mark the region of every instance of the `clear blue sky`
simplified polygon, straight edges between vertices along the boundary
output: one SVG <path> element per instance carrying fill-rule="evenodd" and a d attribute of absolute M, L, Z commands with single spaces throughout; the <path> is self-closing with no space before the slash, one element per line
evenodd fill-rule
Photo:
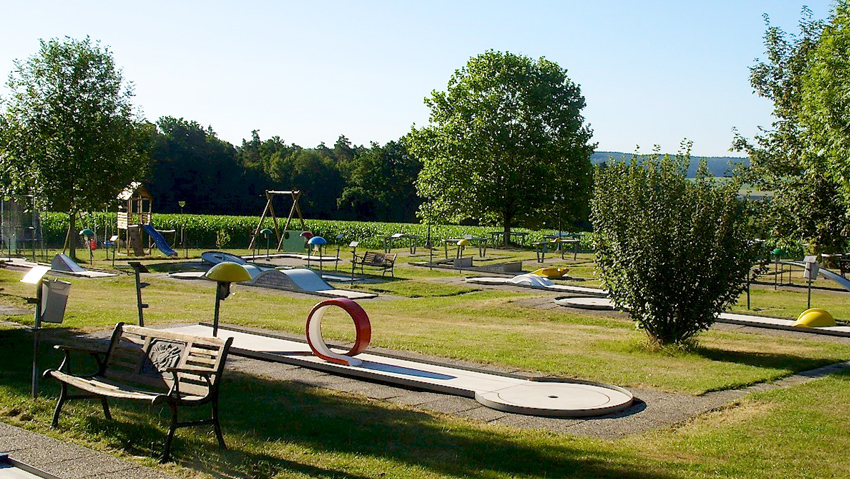
<path fill-rule="evenodd" d="M 151 122 L 165 115 L 185 118 L 213 128 L 221 138 L 238 145 L 257 128 L 262 139 L 277 135 L 287 142 L 311 148 L 323 141 L 331 146 L 342 133 L 355 144 L 384 143 L 404 135 L 414 125 L 428 124 L 428 110 L 422 101 L 433 90 L 444 90 L 452 73 L 473 56 L 490 49 L 547 58 L 558 63 L 581 88 L 588 104 L 584 112 L 600 151 L 650 151 L 655 143 L 674 153 L 683 137 L 693 140 L 695 155 L 727 156 L 734 126 L 749 137 L 771 122 L 769 102 L 754 95 L 748 81 L 748 69 L 763 52 L 764 12 L 770 15 L 772 23 L 794 33 L 803 4 L 811 7 L 816 18 L 827 18 L 831 7 L 829 0 L 648 0 L 644 1 L 580 0 L 465 1 L 461 0 L 241 1 L 86 1 L 0 0 L 0 76 L 5 80 L 16 59 L 26 59 L 37 52 L 39 39 L 88 36 L 110 47 L 126 78 L 136 85 L 136 103 Z"/>

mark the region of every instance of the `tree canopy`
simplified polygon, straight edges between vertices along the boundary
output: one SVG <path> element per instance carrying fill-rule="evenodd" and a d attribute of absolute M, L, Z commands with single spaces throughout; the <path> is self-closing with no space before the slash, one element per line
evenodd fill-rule
<path fill-rule="evenodd" d="M 838 2 L 828 22 L 823 28 L 816 45 L 808 58 L 806 75 L 802 77 L 800 121 L 804 129 L 810 167 L 820 169 L 839 185 L 845 196 L 845 202 L 850 212 L 850 136 L 850 95 L 850 79 L 847 74 L 850 69 L 850 6 L 844 0 Z"/>
<path fill-rule="evenodd" d="M 409 154 L 405 146 L 405 140 L 389 142 L 382 146 L 374 142 L 369 149 L 362 150 L 350 161 L 346 163 L 343 172 L 347 183 L 338 201 L 340 209 L 354 212 L 354 219 L 363 220 L 369 219 L 391 222 L 400 219 L 407 221 L 414 220 L 420 202 L 413 187 L 422 165 Z"/>
<path fill-rule="evenodd" d="M 846 69 L 830 70 L 839 66 L 841 54 L 830 57 L 827 52 L 835 45 L 836 30 L 846 16 L 846 2 L 841 2 L 831 26 L 820 20 L 813 19 L 810 9 L 804 8 L 798 34 L 789 34 L 772 24 L 765 15 L 767 27 L 764 37 L 766 59 L 756 63 L 750 70 L 750 83 L 759 95 L 773 102 L 773 124 L 751 141 L 737 135 L 733 147 L 750 155 L 751 167 L 744 173 L 746 181 L 774 194 L 773 201 L 766 205 L 763 223 L 766 235 L 809 243 L 816 252 L 835 252 L 845 249 L 850 228 L 850 195 L 841 196 L 842 189 L 848 193 L 841 165 L 846 165 L 847 152 L 841 153 L 841 115 L 836 86 L 836 75 L 841 76 Z"/>
<path fill-rule="evenodd" d="M 132 181 L 142 177 L 148 164 L 146 149 L 152 128 L 140 126 L 131 102 L 133 95 L 132 85 L 124 81 L 121 71 L 116 67 L 110 49 L 88 39 L 80 40 L 67 39 L 40 40 L 40 51 L 25 62 L 17 61 L 7 83 L 11 95 L 2 102 L 3 111 L 0 115 L 0 170 L 7 181 L 0 186 L 8 193 L 35 195 L 38 206 L 68 212 L 71 218 L 70 245 L 73 255 L 75 216 L 78 211 L 102 208 Z"/>
<path fill-rule="evenodd" d="M 585 102 L 578 85 L 568 78 L 566 70 L 543 57 L 537 60 L 509 53 L 489 51 L 472 58 L 451 76 L 446 92 L 435 91 L 424 101 L 431 111 L 429 126 L 411 130 L 407 147 L 424 165 L 417 182 L 418 193 L 423 201 L 422 212 L 455 222 L 475 220 L 485 224 L 501 224 L 507 234 L 513 224 L 537 225 L 556 222 L 559 214 L 566 221 L 577 219 L 588 198 L 591 175 L 590 157 L 595 145 L 589 143 L 592 133 L 581 114 Z"/>

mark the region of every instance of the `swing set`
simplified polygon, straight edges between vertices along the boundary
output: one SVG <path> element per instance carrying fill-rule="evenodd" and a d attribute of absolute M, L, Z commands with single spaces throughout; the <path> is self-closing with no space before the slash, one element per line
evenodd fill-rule
<path fill-rule="evenodd" d="M 265 194 L 267 202 L 259 221 L 252 235 L 248 249 L 252 250 L 258 244 L 257 239 L 261 235 L 264 228 L 264 222 L 267 216 L 270 216 L 273 222 L 275 235 L 277 240 L 277 252 L 281 251 L 285 240 L 291 237 L 289 230 L 293 217 L 296 213 L 300 221 L 302 231 L 306 231 L 306 225 L 299 204 L 301 190 L 283 191 L 266 190 Z M 292 199 L 292 205 L 282 230 L 279 225 L 275 212 L 273 204 L 273 199 L 278 196 L 290 196 Z M 299 231 L 296 236 L 300 235 Z"/>

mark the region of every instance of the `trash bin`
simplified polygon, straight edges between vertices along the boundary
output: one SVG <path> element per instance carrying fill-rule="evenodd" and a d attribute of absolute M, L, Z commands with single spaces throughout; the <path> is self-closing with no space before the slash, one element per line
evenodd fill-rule
<path fill-rule="evenodd" d="M 71 283 L 59 280 L 44 280 L 41 285 L 42 289 L 41 321 L 51 323 L 62 323 L 70 290 Z"/>

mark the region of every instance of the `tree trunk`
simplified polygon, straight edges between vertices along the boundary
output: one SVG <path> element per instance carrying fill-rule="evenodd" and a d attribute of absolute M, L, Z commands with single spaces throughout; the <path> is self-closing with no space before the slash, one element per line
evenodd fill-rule
<path fill-rule="evenodd" d="M 69 251 L 69 255 L 75 262 L 77 259 L 75 254 L 77 237 L 76 226 L 76 212 L 69 212 L 69 228 L 68 232 L 66 236 L 66 245 Z"/>
<path fill-rule="evenodd" d="M 504 213 L 503 216 L 504 240 L 505 247 L 508 247 L 510 245 L 511 221 L 513 216 L 508 213 Z"/>

